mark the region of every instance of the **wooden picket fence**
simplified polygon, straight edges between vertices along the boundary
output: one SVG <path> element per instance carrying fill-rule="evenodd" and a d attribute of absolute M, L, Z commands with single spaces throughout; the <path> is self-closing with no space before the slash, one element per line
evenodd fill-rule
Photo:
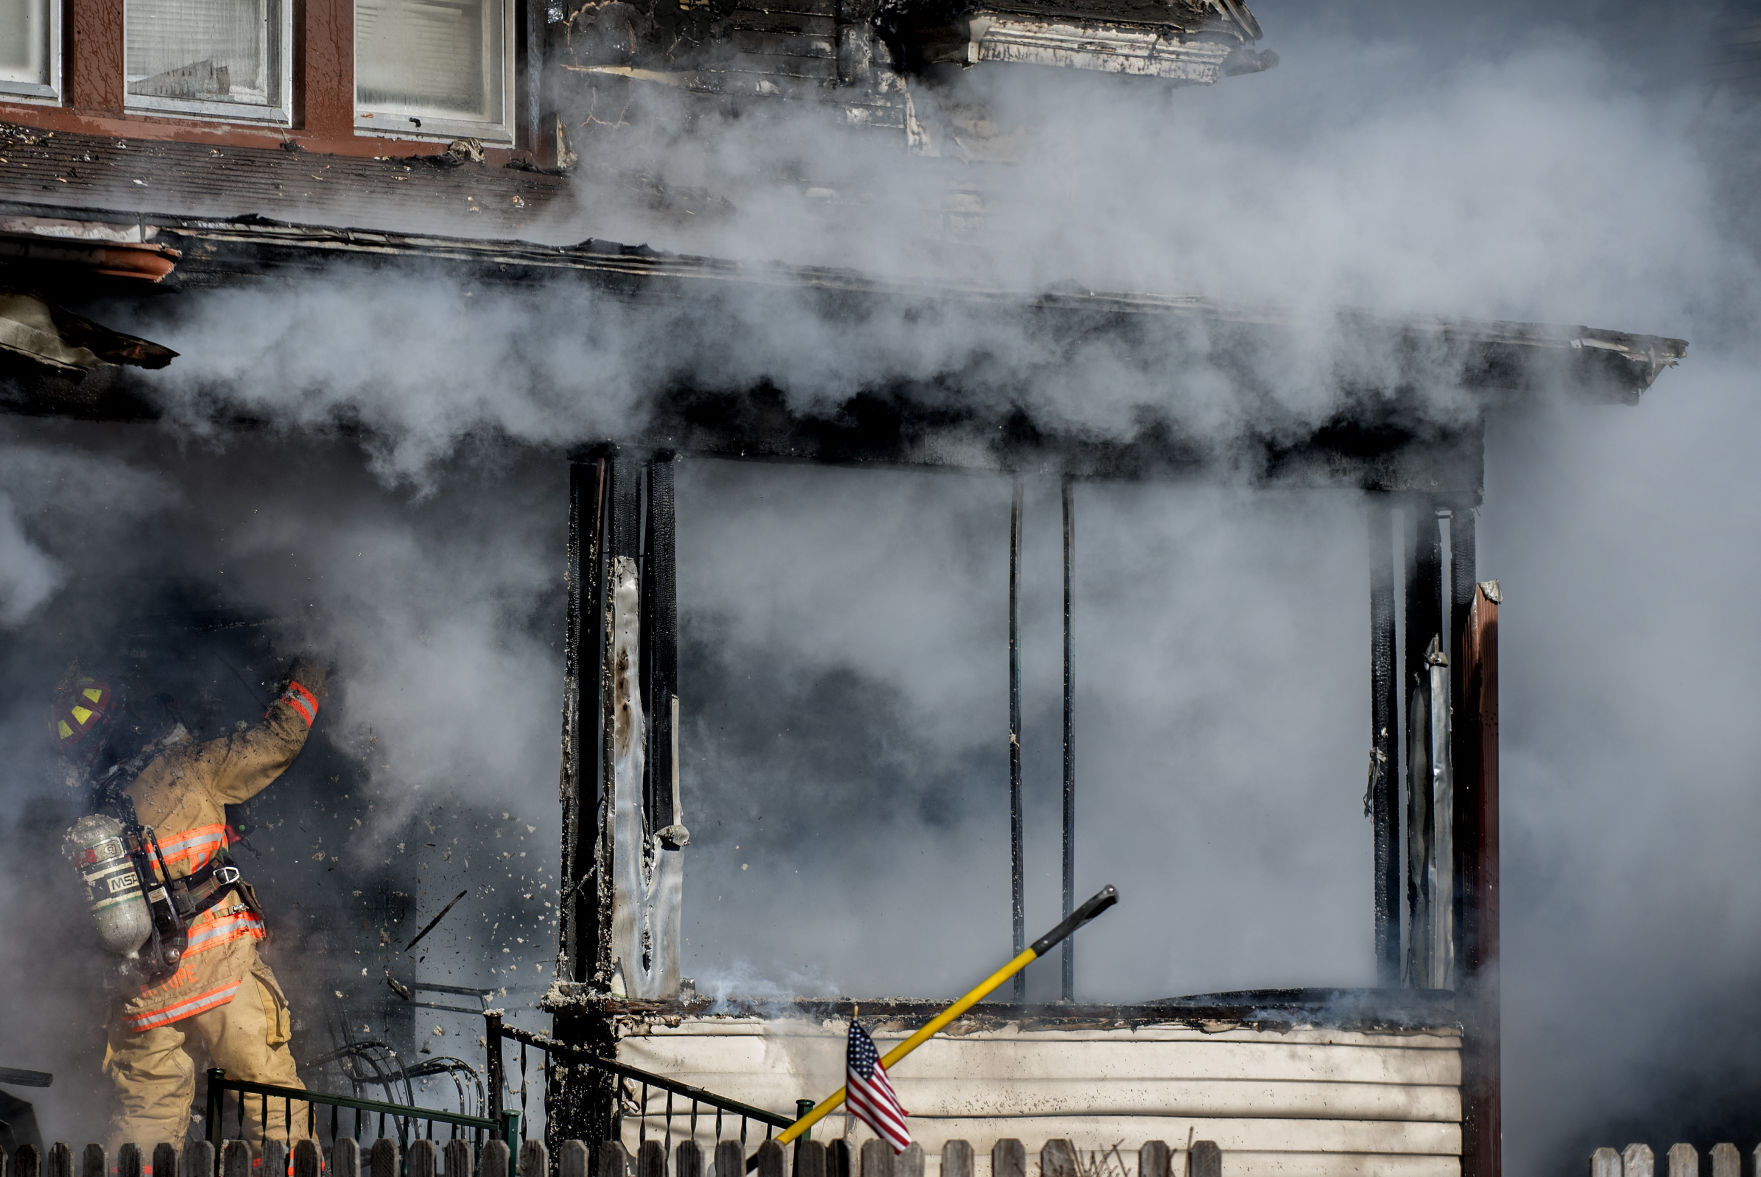
<path fill-rule="evenodd" d="M 1650 1146 L 1636 1143 L 1619 1152 L 1609 1147 L 1597 1148 L 1592 1155 L 1590 1167 L 1591 1177 L 1655 1177 L 1655 1156 Z M 1700 1177 L 1702 1171 L 1699 1151 L 1691 1144 L 1677 1143 L 1669 1148 L 1665 1156 L 1667 1177 Z M 1719 1143 L 1710 1148 L 1710 1177 L 1744 1177 L 1743 1156 L 1732 1143 Z M 1757 1146 L 1750 1155 L 1749 1177 L 1761 1177 L 1761 1146 Z"/>
<path fill-rule="evenodd" d="M 180 1148 L 164 1142 L 147 1152 L 132 1144 L 122 1146 L 113 1161 L 104 1147 L 92 1143 L 78 1153 L 59 1142 L 42 1154 L 27 1144 L 10 1156 L 0 1150 L 0 1177 L 260 1177 L 277 1172 L 306 1177 L 748 1177 L 748 1155 L 741 1141 L 722 1141 L 708 1151 L 692 1140 L 678 1143 L 670 1156 L 662 1141 L 644 1141 L 633 1157 L 620 1141 L 606 1142 L 595 1154 L 584 1141 L 563 1141 L 554 1158 L 541 1140 L 522 1142 L 515 1167 L 506 1142 L 491 1139 L 478 1150 L 469 1140 L 416 1140 L 401 1151 L 398 1141 L 382 1137 L 364 1151 L 358 1142 L 346 1136 L 333 1142 L 326 1158 L 315 1140 L 297 1141 L 289 1158 L 285 1144 L 272 1140 L 260 1144 L 260 1168 L 248 1142 L 227 1140 L 217 1155 L 210 1141 L 195 1141 Z M 858 1149 L 841 1139 L 826 1143 L 807 1141 L 785 1147 L 767 1140 L 752 1159 L 757 1177 L 925 1177 L 925 1153 L 918 1144 L 897 1155 L 881 1140 L 867 1140 Z M 1181 1156 L 1165 1142 L 1149 1141 L 1136 1150 L 1135 1171 L 1120 1148 L 1084 1153 L 1067 1140 L 1051 1140 L 1038 1151 L 1038 1177 L 1221 1177 L 1221 1153 L 1215 1142 L 1194 1141 Z M 1029 1177 L 1028 1151 L 1018 1139 L 997 1140 L 990 1153 L 992 1177 Z M 973 1177 L 975 1152 L 969 1142 L 952 1139 L 940 1150 L 941 1177 Z M 1593 1177 L 1652 1177 L 1650 1170 L 1622 1169 L 1620 1157 L 1605 1149 L 1616 1160 L 1613 1170 L 1593 1169 Z M 1670 1177 L 1698 1177 L 1693 1168 L 1678 1174 L 1672 1149 Z M 1716 1148 L 1714 1177 L 1742 1177 L 1735 1168 L 1718 1170 Z"/>

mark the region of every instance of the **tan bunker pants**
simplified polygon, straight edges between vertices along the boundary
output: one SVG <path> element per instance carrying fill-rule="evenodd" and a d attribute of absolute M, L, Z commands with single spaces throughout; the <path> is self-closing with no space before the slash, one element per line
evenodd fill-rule
<path fill-rule="evenodd" d="M 198 1052 L 232 1078 L 302 1088 L 288 1046 L 290 1022 L 286 1001 L 268 966 L 257 959 L 230 1002 L 172 1023 L 137 1033 L 116 1024 L 110 1028 L 105 1070 L 113 1082 L 119 1105 L 106 1133 L 111 1156 L 122 1143 L 134 1142 L 149 1156 L 154 1145 L 165 1141 L 182 1147 L 191 1120 Z M 266 1111 L 261 1097 L 245 1096 L 243 1130 L 239 1126 L 237 1106 L 229 1097 L 223 1118 L 225 1138 L 242 1138 L 256 1145 L 266 1138 L 289 1140 L 288 1102 L 270 1097 Z M 293 1139 L 306 1138 L 307 1104 L 292 1102 Z"/>

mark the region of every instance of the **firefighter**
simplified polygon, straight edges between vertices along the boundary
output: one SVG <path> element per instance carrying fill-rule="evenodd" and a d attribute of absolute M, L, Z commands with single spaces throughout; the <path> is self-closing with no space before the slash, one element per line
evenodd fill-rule
<path fill-rule="evenodd" d="M 226 805 L 244 802 L 272 783 L 288 768 L 306 741 L 324 693 L 325 669 L 302 658 L 293 664 L 281 693 L 260 722 L 214 740 L 196 741 L 179 725 L 150 741 L 105 681 L 76 677 L 56 692 L 50 721 L 54 737 L 109 809 L 119 809 L 155 835 L 188 940 L 145 968 L 129 971 L 109 1028 L 104 1070 L 112 1080 L 118 1104 L 106 1135 L 111 1149 L 130 1141 L 148 1150 L 160 1141 L 181 1145 L 191 1121 L 198 1053 L 234 1078 L 301 1088 L 289 1047 L 290 1017 L 282 989 L 257 950 L 267 931 L 253 890 L 230 861 Z M 261 1100 L 245 1099 L 245 1139 L 288 1138 L 287 1103 L 270 1100 L 266 1123 Z"/>

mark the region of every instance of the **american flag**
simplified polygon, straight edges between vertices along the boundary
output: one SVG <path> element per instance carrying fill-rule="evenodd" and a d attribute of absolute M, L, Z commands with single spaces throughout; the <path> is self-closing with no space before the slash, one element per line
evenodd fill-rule
<path fill-rule="evenodd" d="M 908 1114 L 901 1106 L 881 1064 L 877 1050 L 870 1035 L 853 1019 L 849 1031 L 847 1058 L 846 1100 L 851 1111 L 886 1141 L 896 1153 L 902 1153 L 911 1143 L 905 1119 Z"/>

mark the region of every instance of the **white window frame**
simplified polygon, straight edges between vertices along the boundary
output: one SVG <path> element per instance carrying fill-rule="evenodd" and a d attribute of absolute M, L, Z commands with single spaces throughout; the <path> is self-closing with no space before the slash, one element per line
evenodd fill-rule
<path fill-rule="evenodd" d="M 510 146 L 514 145 L 515 55 L 515 20 L 516 0 L 484 0 L 501 4 L 501 100 L 502 120 L 498 122 L 432 116 L 414 107 L 386 107 L 366 106 L 360 103 L 358 84 L 351 83 L 356 134 L 383 138 L 438 141 L 473 138 L 489 146 Z M 359 44 L 357 39 L 355 77 L 359 76 Z M 420 120 L 420 127 L 413 125 L 413 120 Z"/>
<path fill-rule="evenodd" d="M 292 126 L 292 14 L 296 0 L 265 0 L 266 7 L 272 3 L 277 11 L 264 24 L 280 26 L 275 31 L 278 48 L 266 56 L 266 65 L 275 64 L 279 81 L 277 91 L 268 105 L 217 100 L 196 100 L 128 93 L 126 14 L 123 33 L 124 83 L 124 108 L 127 113 L 179 117 L 189 117 L 280 126 Z"/>
<path fill-rule="evenodd" d="M 63 19 L 62 0 L 41 0 L 47 20 L 47 83 L 17 81 L 0 79 L 0 100 L 45 104 L 59 104 L 62 100 L 62 29 Z"/>

